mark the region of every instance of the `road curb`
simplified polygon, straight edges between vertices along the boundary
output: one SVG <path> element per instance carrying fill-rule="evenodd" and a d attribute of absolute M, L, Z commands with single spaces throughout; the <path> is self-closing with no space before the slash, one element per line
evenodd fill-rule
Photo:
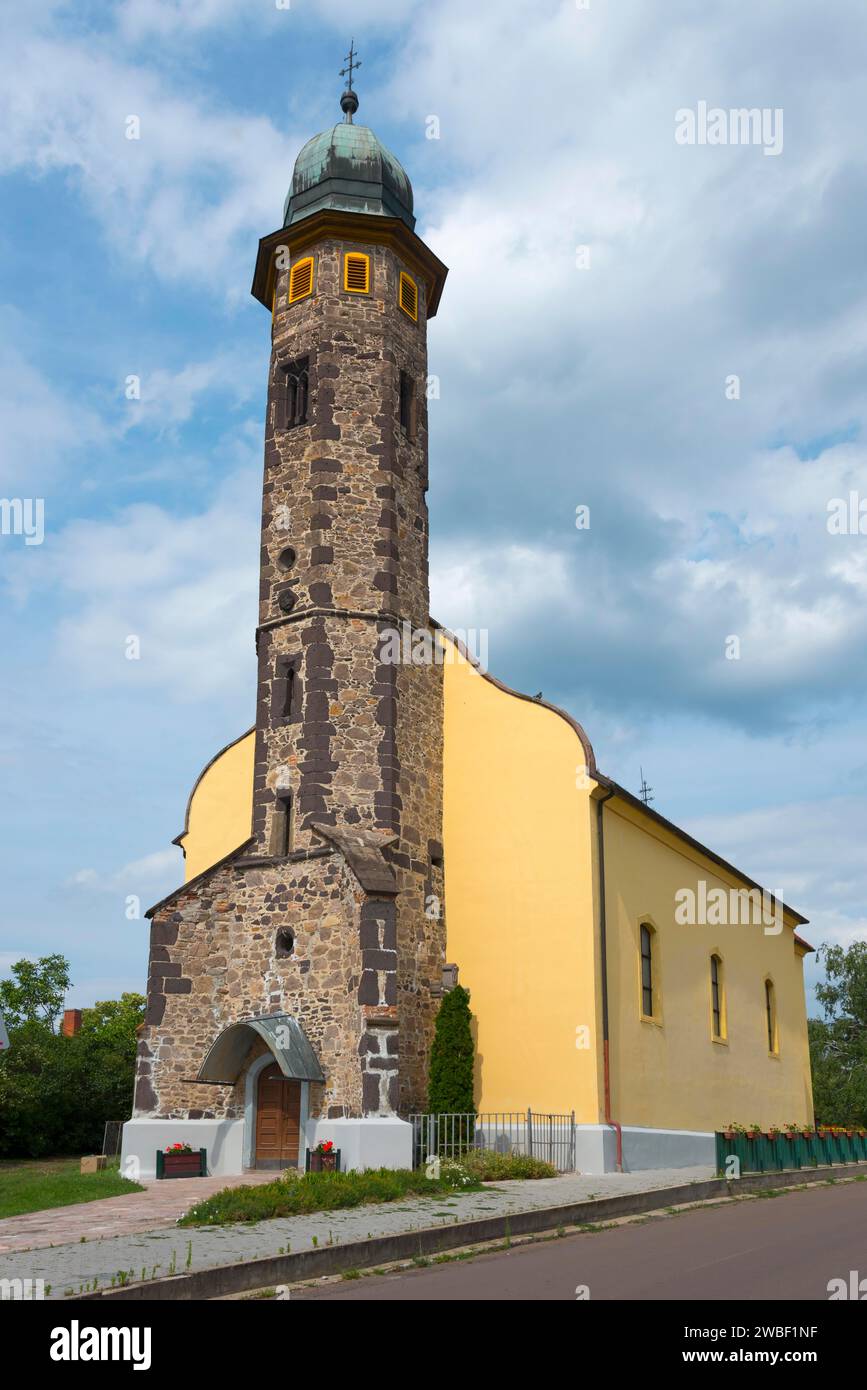
<path fill-rule="evenodd" d="M 74 1301 L 117 1299 L 128 1301 L 205 1300 L 280 1284 L 289 1284 L 371 1266 L 385 1265 L 418 1256 L 427 1257 L 459 1248 L 513 1236 L 532 1234 L 564 1227 L 594 1224 L 679 1205 L 844 1178 L 867 1173 L 867 1163 L 747 1175 L 737 1180 L 719 1178 L 609 1198 L 597 1198 L 562 1206 L 542 1208 L 379 1237 L 279 1256 L 260 1258 L 79 1295 Z"/>

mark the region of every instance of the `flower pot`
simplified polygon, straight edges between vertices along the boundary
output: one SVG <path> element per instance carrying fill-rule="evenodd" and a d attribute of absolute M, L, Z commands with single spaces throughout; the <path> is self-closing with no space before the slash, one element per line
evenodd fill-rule
<path fill-rule="evenodd" d="M 340 1149 L 333 1149 L 325 1153 L 321 1153 L 308 1150 L 306 1156 L 306 1171 L 311 1172 L 326 1172 L 331 1171 L 336 1172 L 340 1171 Z"/>
<path fill-rule="evenodd" d="M 156 1151 L 156 1179 L 199 1177 L 207 1176 L 206 1148 L 189 1152 L 172 1152 Z"/>

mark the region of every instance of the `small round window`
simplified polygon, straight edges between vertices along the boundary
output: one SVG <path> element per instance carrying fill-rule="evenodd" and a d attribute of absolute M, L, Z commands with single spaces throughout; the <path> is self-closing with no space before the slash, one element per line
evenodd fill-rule
<path fill-rule="evenodd" d="M 276 938 L 276 954 L 277 958 L 287 958 L 294 955 L 295 943 L 295 935 L 289 928 L 278 931 Z"/>

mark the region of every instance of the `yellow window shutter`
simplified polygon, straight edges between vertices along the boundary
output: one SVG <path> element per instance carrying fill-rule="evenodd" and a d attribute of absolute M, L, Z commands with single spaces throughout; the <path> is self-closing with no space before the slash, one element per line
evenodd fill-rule
<path fill-rule="evenodd" d="M 313 283 L 314 260 L 311 256 L 298 261 L 290 268 L 289 303 L 293 303 L 312 293 Z"/>
<path fill-rule="evenodd" d="M 348 253 L 345 257 L 344 287 L 348 291 L 356 293 L 369 293 L 370 281 L 370 259 L 368 255 L 361 253 Z"/>
<path fill-rule="evenodd" d="M 415 322 L 418 318 L 418 288 L 416 283 L 406 272 L 401 272 L 400 279 L 399 302 L 401 307 Z"/>

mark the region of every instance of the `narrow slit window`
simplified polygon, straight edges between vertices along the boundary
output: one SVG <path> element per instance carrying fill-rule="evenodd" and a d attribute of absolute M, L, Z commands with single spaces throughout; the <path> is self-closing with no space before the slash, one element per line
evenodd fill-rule
<path fill-rule="evenodd" d="M 297 671 L 291 666 L 287 668 L 285 676 L 285 688 L 283 710 L 283 717 L 287 718 L 291 717 L 296 698 Z"/>
<path fill-rule="evenodd" d="M 716 955 L 711 955 L 711 962 L 712 1026 L 714 1039 L 722 1039 L 724 1035 L 722 991 L 722 968 L 720 958 Z"/>
<path fill-rule="evenodd" d="M 277 719 L 296 721 L 301 718 L 302 695 L 302 686 L 300 670 L 300 656 L 279 659 L 275 674 L 274 693 L 274 712 Z"/>
<path fill-rule="evenodd" d="M 293 827 L 292 820 L 292 797 L 290 793 L 278 795 L 274 809 L 272 832 L 272 854 L 277 857 L 283 857 L 291 852 Z"/>
<path fill-rule="evenodd" d="M 640 931 L 641 973 L 642 1005 L 642 1013 L 649 1018 L 654 1017 L 653 982 L 652 938 L 652 931 L 646 924 L 642 924 Z"/>
<path fill-rule="evenodd" d="M 399 399 L 399 416 L 401 428 L 410 440 L 415 437 L 415 383 L 412 377 L 406 372 L 401 369 L 400 376 Z"/>
<path fill-rule="evenodd" d="M 416 283 L 406 272 L 401 272 L 400 278 L 399 299 L 400 306 L 414 322 L 418 320 L 418 288 Z"/>
<path fill-rule="evenodd" d="M 364 294 L 369 293 L 370 283 L 370 259 L 368 255 L 361 253 L 347 253 L 344 262 L 344 287 L 348 292 Z"/>
<path fill-rule="evenodd" d="M 306 257 L 296 262 L 290 269 L 289 304 L 294 303 L 312 293 L 314 278 L 314 262 L 313 257 Z"/>
<path fill-rule="evenodd" d="M 767 1036 L 769 1053 L 776 1054 L 778 1050 L 777 1026 L 774 985 L 771 980 L 765 980 L 765 1001 Z"/>

